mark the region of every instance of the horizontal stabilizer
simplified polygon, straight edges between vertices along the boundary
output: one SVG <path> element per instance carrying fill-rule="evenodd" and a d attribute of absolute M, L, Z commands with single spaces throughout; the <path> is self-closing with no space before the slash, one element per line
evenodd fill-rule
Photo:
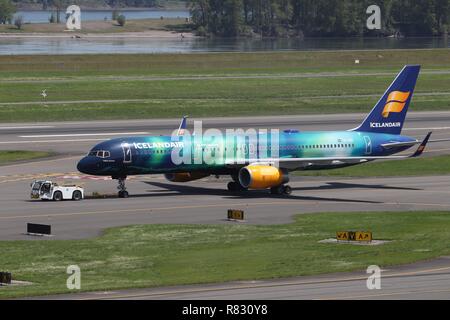
<path fill-rule="evenodd" d="M 420 156 L 423 152 L 425 148 L 432 133 L 433 132 L 429 132 L 418 148 L 414 154 L 409 157 L 416 157 Z"/>
<path fill-rule="evenodd" d="M 403 142 L 393 142 L 382 144 L 380 145 L 385 149 L 390 149 L 402 147 L 408 147 L 421 143 L 421 141 L 415 140 L 417 141 Z"/>

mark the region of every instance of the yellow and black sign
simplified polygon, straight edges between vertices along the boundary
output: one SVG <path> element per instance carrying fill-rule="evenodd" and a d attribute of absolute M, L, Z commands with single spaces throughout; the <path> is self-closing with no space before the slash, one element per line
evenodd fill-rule
<path fill-rule="evenodd" d="M 356 233 L 356 241 L 365 241 L 369 242 L 372 241 L 372 232 L 359 231 L 357 232 Z"/>
<path fill-rule="evenodd" d="M 339 232 L 339 230 L 336 234 L 336 239 L 339 240 L 348 241 L 349 239 L 349 232 L 345 231 Z"/>
<path fill-rule="evenodd" d="M 244 218 L 244 212 L 243 210 L 239 210 L 229 209 L 228 212 L 228 219 L 233 220 L 243 220 Z"/>
<path fill-rule="evenodd" d="M 372 241 L 372 232 L 364 231 L 340 231 L 336 232 L 336 238 L 337 240 L 346 241 L 364 241 L 368 242 Z"/>

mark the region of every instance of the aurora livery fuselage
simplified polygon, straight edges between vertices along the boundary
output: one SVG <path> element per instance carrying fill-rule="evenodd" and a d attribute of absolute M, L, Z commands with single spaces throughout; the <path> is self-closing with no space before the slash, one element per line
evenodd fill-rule
<path fill-rule="evenodd" d="M 351 131 L 335 131 L 297 132 L 293 130 L 279 132 L 278 137 L 274 138 L 269 134 L 264 137 L 264 143 L 260 145 L 260 139 L 253 142 L 249 139 L 234 139 L 230 141 L 225 137 L 205 137 L 197 142 L 193 138 L 185 142 L 182 136 L 176 141 L 170 136 L 118 138 L 106 141 L 95 146 L 91 151 L 90 155 L 83 159 L 79 165 L 80 171 L 90 174 L 114 177 L 143 174 L 174 173 L 194 171 L 200 171 L 211 174 L 231 174 L 236 173 L 236 167 L 230 164 L 242 162 L 247 163 L 253 159 L 272 159 L 277 154 L 281 159 L 306 158 L 327 158 L 350 157 L 385 156 L 391 155 L 409 148 L 418 141 L 409 137 L 389 134 Z M 337 160 L 320 163 L 302 163 L 297 169 L 327 169 L 356 164 Z M 174 163 L 173 158 L 174 153 L 190 152 L 190 161 L 185 161 L 181 163 Z M 411 143 L 395 148 L 387 148 L 382 145 L 393 141 Z M 207 162 L 206 157 L 214 157 L 213 161 Z M 107 152 L 108 158 L 101 154 Z M 362 162 L 358 159 L 356 163 Z"/>
<path fill-rule="evenodd" d="M 418 65 L 410 65 L 403 68 L 363 122 L 356 128 L 345 131 L 324 131 L 306 132 L 295 130 L 236 131 L 233 135 L 221 134 L 186 133 L 186 119 L 184 118 L 178 133 L 166 136 L 125 137 L 105 141 L 95 146 L 78 164 L 78 170 L 86 174 L 108 176 L 119 180 L 119 196 L 128 196 L 124 183 L 126 176 L 145 174 L 164 174 L 169 181 L 182 182 L 194 180 L 210 175 L 230 175 L 233 181 L 228 184 L 228 189 L 235 191 L 249 189 L 261 189 L 270 188 L 272 193 L 290 193 L 290 187 L 284 184 L 289 180 L 289 172 L 296 170 L 327 169 L 349 166 L 380 159 L 399 159 L 409 157 L 394 155 L 420 143 L 418 150 L 412 156 L 421 155 L 431 133 L 422 141 L 406 136 L 401 136 L 401 132 L 420 69 Z"/>

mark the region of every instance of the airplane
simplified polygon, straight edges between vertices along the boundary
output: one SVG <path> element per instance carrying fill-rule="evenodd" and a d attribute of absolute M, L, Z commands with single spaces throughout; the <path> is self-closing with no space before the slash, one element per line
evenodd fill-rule
<path fill-rule="evenodd" d="M 116 138 L 99 143 L 92 148 L 87 155 L 80 160 L 77 167 L 80 172 L 91 175 L 111 177 L 118 180 L 118 197 L 125 198 L 129 196 L 125 186 L 126 176 L 149 174 L 164 174 L 166 179 L 172 182 L 186 182 L 200 179 L 212 175 L 230 175 L 232 180 L 226 187 L 233 192 L 242 192 L 249 189 L 269 189 L 271 194 L 280 194 L 289 195 L 293 189 L 287 184 L 290 172 L 298 170 L 315 170 L 339 168 L 360 164 L 376 160 L 385 160 L 402 159 L 421 156 L 428 142 L 447 141 L 443 139 L 430 141 L 431 132 L 421 141 L 411 137 L 400 135 L 420 70 L 420 65 L 406 65 L 400 72 L 367 116 L 358 127 L 344 131 L 314 131 L 304 132 L 296 130 L 278 131 L 277 135 L 266 138 L 266 151 L 261 153 L 262 138 L 257 134 L 256 142 L 245 138 L 225 142 L 223 137 L 198 137 L 191 139 L 185 135 L 187 117 L 184 116 L 179 128 L 173 136 L 149 136 Z M 217 160 L 213 163 L 174 162 L 173 155 L 175 151 L 182 154 L 186 151 L 187 158 L 192 160 L 196 151 L 201 157 L 206 154 L 231 152 L 231 158 Z M 410 155 L 394 155 L 418 144 L 418 149 Z"/>

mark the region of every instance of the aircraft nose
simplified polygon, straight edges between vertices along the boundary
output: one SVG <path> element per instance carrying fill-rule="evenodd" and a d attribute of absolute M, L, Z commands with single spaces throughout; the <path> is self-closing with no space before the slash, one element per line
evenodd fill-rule
<path fill-rule="evenodd" d="M 84 157 L 78 162 L 77 167 L 78 171 L 87 174 L 91 174 L 92 169 L 91 165 L 91 161 L 88 161 L 90 160 L 86 158 L 88 157 Z"/>

